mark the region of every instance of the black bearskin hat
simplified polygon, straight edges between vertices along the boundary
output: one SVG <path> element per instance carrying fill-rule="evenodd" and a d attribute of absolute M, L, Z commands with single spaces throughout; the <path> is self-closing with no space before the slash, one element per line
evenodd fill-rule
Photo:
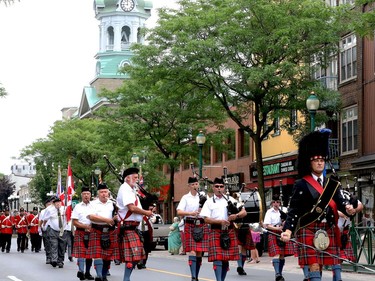
<path fill-rule="evenodd" d="M 328 142 L 329 136 L 331 132 L 329 129 L 324 129 L 324 130 L 312 132 L 302 138 L 299 143 L 298 156 L 297 164 L 298 172 L 300 178 L 311 173 L 311 167 L 310 161 L 314 159 L 318 159 L 320 158 L 326 160 L 329 156 L 329 152 L 328 148 L 329 148 Z"/>

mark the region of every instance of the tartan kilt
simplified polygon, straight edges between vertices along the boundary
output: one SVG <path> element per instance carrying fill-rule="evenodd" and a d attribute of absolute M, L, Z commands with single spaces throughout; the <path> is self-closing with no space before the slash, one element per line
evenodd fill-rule
<path fill-rule="evenodd" d="M 119 256 L 115 258 L 119 260 L 122 262 L 137 262 L 146 258 L 144 247 L 142 241 L 141 241 L 139 236 L 136 231 L 137 230 L 125 230 L 122 239 L 120 236 L 119 239 L 119 250 L 120 248 Z"/>
<path fill-rule="evenodd" d="M 233 229 L 229 229 L 228 231 L 230 239 L 230 248 L 227 250 L 222 249 L 220 245 L 220 235 L 222 231 L 218 229 L 211 229 L 210 234 L 209 245 L 208 256 L 208 260 L 209 262 L 216 261 L 229 261 L 231 260 L 236 261 L 240 259 L 236 231 Z"/>
<path fill-rule="evenodd" d="M 349 238 L 344 249 L 340 249 L 340 257 L 348 260 L 354 262 L 356 261 L 356 256 L 355 258 L 353 247 L 351 242 Z"/>
<path fill-rule="evenodd" d="M 315 233 L 320 229 L 327 231 L 329 238 L 329 244 L 328 248 L 324 251 L 336 256 L 340 256 L 340 244 L 338 240 L 340 236 L 336 234 L 340 231 L 334 226 L 330 226 L 324 223 L 312 223 L 306 227 L 299 229 L 297 233 L 298 242 L 314 247 L 313 240 Z M 300 244 L 298 248 L 299 260 L 299 266 L 307 265 L 315 263 L 322 265 L 331 265 L 340 264 L 340 259 L 307 247 L 304 247 Z"/>
<path fill-rule="evenodd" d="M 192 233 L 195 226 L 193 223 L 185 223 L 184 229 L 185 243 L 185 252 L 189 252 L 193 251 L 198 252 L 208 252 L 209 246 L 209 228 L 207 224 L 196 225 L 198 226 L 196 227 L 203 227 L 203 237 L 202 241 L 198 242 L 194 241 Z"/>
<path fill-rule="evenodd" d="M 104 250 L 101 246 L 100 241 L 101 234 L 103 233 L 102 230 L 97 230 L 99 229 L 92 228 L 90 234 L 90 238 L 88 250 L 88 258 L 98 259 L 111 260 L 117 259 L 119 255 L 119 249 L 118 234 L 117 229 L 111 230 L 109 231 L 111 244 L 109 249 Z"/>
<path fill-rule="evenodd" d="M 282 255 L 286 256 L 290 256 L 295 255 L 296 251 L 296 248 L 293 242 L 289 241 L 290 242 L 286 242 L 284 247 L 280 247 L 277 243 L 277 240 L 278 236 L 271 234 L 273 233 L 268 233 L 268 255 L 271 257 L 282 254 Z M 280 234 L 281 234 L 281 232 L 273 231 L 274 232 Z"/>
<path fill-rule="evenodd" d="M 253 240 L 250 228 L 248 229 L 247 230 L 245 241 L 245 243 L 241 243 L 239 235 L 240 231 L 239 229 L 241 228 L 235 228 L 236 235 L 237 237 L 238 245 L 241 245 L 244 249 L 248 250 L 252 250 L 255 249 L 256 246 Z"/>
<path fill-rule="evenodd" d="M 89 258 L 88 252 L 88 248 L 85 247 L 84 242 L 84 234 L 87 232 L 83 230 L 76 230 L 74 236 L 72 251 L 72 256 L 78 258 Z M 91 232 L 90 235 L 89 242 L 91 239 Z"/>

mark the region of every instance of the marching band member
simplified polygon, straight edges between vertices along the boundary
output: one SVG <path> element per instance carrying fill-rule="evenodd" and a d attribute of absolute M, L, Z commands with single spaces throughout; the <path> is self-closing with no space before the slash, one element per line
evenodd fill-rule
<path fill-rule="evenodd" d="M 2 237 L 1 251 L 4 252 L 6 249 L 6 253 L 10 252 L 12 236 L 14 223 L 13 218 L 14 217 L 10 215 L 9 207 L 5 207 L 4 215 L 0 216 L 0 230 Z"/>
<path fill-rule="evenodd" d="M 94 212 L 92 204 L 90 204 L 91 194 L 90 189 L 84 186 L 81 190 L 81 195 L 82 201 L 74 207 L 72 214 L 72 222 L 75 227 L 74 240 L 74 244 L 72 256 L 77 258 L 77 263 L 79 271 L 77 273 L 77 277 L 81 280 L 94 280 L 93 276 L 89 273 L 92 265 L 92 259 L 89 257 L 88 252 L 90 238 L 91 226 L 91 221 L 86 217 L 90 214 Z"/>
<path fill-rule="evenodd" d="M 338 214 L 338 210 L 349 216 L 355 215 L 356 211 L 347 199 L 343 197 L 340 191 L 340 183 L 333 178 L 326 178 L 323 173 L 327 156 L 329 131 L 315 131 L 302 138 L 299 144 L 298 159 L 298 173 L 301 178 L 295 182 L 293 189 L 288 212 L 281 236 L 281 240 L 285 242 L 289 241 L 294 231 L 296 239 L 301 245 L 305 244 L 310 247 L 300 246 L 298 251 L 299 257 L 299 266 L 309 265 L 309 281 L 320 281 L 322 268 L 325 265 L 335 265 L 340 264 L 339 255 L 340 234 L 337 226 Z"/>
<path fill-rule="evenodd" d="M 224 181 L 220 178 L 215 178 L 213 187 L 214 195 L 206 201 L 200 213 L 201 216 L 204 217 L 206 223 L 211 225 L 210 237 L 209 244 L 208 261 L 213 262 L 213 266 L 216 278 L 217 281 L 224 281 L 228 270 L 229 270 L 229 261 L 232 260 L 236 261 L 239 259 L 238 244 L 233 224 L 235 220 L 245 217 L 247 214 L 245 208 L 243 208 L 236 214 L 229 214 L 228 211 L 229 201 L 231 201 L 233 205 L 236 201 L 231 197 L 225 199 L 223 193 L 224 189 Z"/>
<path fill-rule="evenodd" d="M 120 222 L 118 223 L 120 239 L 120 260 L 125 263 L 125 268 L 123 281 L 129 281 L 133 270 L 137 263 L 145 258 L 145 253 L 142 241 L 141 242 L 142 237 L 139 231 L 138 227 L 144 216 L 150 217 L 153 214 L 151 210 L 144 210 L 137 195 L 136 184 L 139 179 L 139 170 L 134 167 L 125 170 L 122 175 L 124 182 L 121 186 L 118 192 L 117 197 L 118 215 Z"/>
<path fill-rule="evenodd" d="M 285 257 L 295 255 L 295 248 L 293 242 L 287 242 L 287 243 L 280 241 L 280 239 L 274 235 L 268 235 L 268 252 L 270 257 L 278 256 L 278 258 L 273 258 L 272 262 L 275 272 L 275 281 L 283 281 L 284 279 L 282 274 L 283 268 L 285 264 Z M 263 224 L 266 229 L 271 231 L 275 233 L 281 234 L 283 227 L 282 217 L 281 219 L 282 214 L 280 209 L 281 201 L 278 194 L 274 194 L 272 198 L 271 204 L 272 204 L 271 208 L 267 210 L 264 220 Z"/>
<path fill-rule="evenodd" d="M 43 222 L 45 226 L 49 222 L 49 226 L 47 229 L 47 233 L 50 244 L 51 256 L 51 265 L 54 267 L 58 266 L 59 268 L 63 268 L 65 255 L 67 236 L 65 229 L 67 222 L 66 223 L 65 207 L 63 206 L 60 198 L 56 197 L 53 201 L 53 205 L 47 208 L 45 213 L 43 217 Z"/>
<path fill-rule="evenodd" d="M 29 223 L 29 228 L 31 247 L 31 251 L 35 251 L 35 254 L 39 252 L 41 248 L 41 237 L 39 234 L 39 222 L 38 207 L 33 207 L 33 212 L 28 215 L 27 219 Z"/>
<path fill-rule="evenodd" d="M 26 241 L 27 237 L 26 237 L 28 230 L 28 225 L 27 216 L 23 207 L 21 207 L 20 210 L 19 214 L 14 217 L 14 225 L 16 229 L 17 233 L 17 251 L 23 253 L 26 247 Z"/>
<path fill-rule="evenodd" d="M 39 231 L 42 235 L 42 239 L 44 247 L 46 258 L 46 264 L 51 264 L 51 245 L 50 240 L 48 235 L 49 223 L 49 222 L 44 220 L 44 217 L 47 209 L 55 207 L 53 205 L 53 201 L 55 197 L 50 197 L 49 199 L 48 197 L 44 203 L 45 207 L 40 213 L 39 218 Z"/>
<path fill-rule="evenodd" d="M 93 212 L 86 217 L 91 221 L 91 228 L 89 248 L 87 258 L 95 259 L 94 264 L 97 275 L 94 281 L 107 281 L 107 277 L 110 266 L 111 260 L 114 260 L 119 255 L 118 244 L 118 236 L 116 226 L 116 222 L 118 218 L 116 212 L 116 207 L 113 201 L 109 199 L 109 189 L 105 183 L 100 183 L 98 186 L 98 198 L 89 203 L 93 206 Z"/>
<path fill-rule="evenodd" d="M 188 256 L 188 261 L 191 273 L 192 280 L 198 280 L 199 273 L 202 262 L 203 253 L 208 251 L 208 237 L 209 231 L 208 226 L 200 215 L 200 210 L 202 206 L 200 206 L 200 198 L 198 190 L 199 186 L 198 179 L 194 177 L 189 177 L 188 181 L 189 193 L 183 195 L 177 208 L 177 215 L 184 218 L 184 224 L 185 252 L 189 253 Z M 194 229 L 201 228 L 202 232 L 200 239 L 194 236 Z"/>

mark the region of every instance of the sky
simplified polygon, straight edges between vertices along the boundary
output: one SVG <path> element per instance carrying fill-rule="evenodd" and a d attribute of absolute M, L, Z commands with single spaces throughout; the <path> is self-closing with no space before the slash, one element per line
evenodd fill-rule
<path fill-rule="evenodd" d="M 5 98 L 0 98 L 0 172 L 7 175 L 11 173 L 11 165 L 20 163 L 19 156 L 21 150 L 40 138 L 45 138 L 56 120 L 61 120 L 62 113 L 61 108 L 79 105 L 84 87 L 89 85 L 94 78 L 96 61 L 94 57 L 99 49 L 99 22 L 95 18 L 93 7 L 93 0 L 22 0 L 7 7 L 1 2 L 0 7 L 0 85 L 5 88 L 8 94 Z M 173 4 L 174 0 L 153 0 L 154 9 Z M 147 25 L 153 25 L 157 18 L 157 12 L 153 10 Z"/>

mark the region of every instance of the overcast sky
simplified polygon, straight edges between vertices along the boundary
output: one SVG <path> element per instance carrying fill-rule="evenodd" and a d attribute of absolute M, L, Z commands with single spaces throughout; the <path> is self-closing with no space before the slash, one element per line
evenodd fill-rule
<path fill-rule="evenodd" d="M 9 96 L 0 99 L 0 126 L 1 130 L 0 153 L 0 173 L 9 174 L 11 165 L 19 163 L 18 159 L 20 150 L 39 138 L 45 138 L 50 128 L 56 120 L 61 119 L 61 111 L 62 107 L 79 106 L 83 89 L 94 79 L 96 61 L 94 57 L 99 48 L 98 22 L 95 18 L 93 7 L 93 0 L 67 0 L 63 1 L 49 0 L 22 0 L 11 6 L 0 5 L 0 82 L 7 91 Z M 153 0 L 154 8 L 168 5 L 175 0 Z M 155 22 L 157 12 L 153 11 L 149 22 Z"/>

